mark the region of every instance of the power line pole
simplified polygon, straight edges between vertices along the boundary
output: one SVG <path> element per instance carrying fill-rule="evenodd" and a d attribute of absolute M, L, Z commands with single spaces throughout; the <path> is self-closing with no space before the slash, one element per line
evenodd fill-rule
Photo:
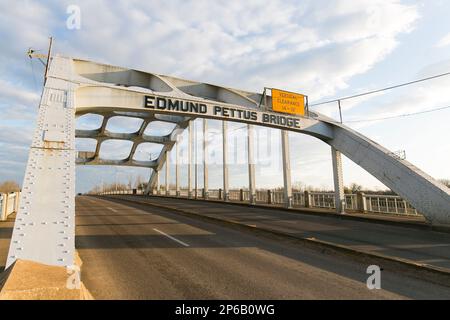
<path fill-rule="evenodd" d="M 31 58 L 36 58 L 43 64 L 45 68 L 44 79 L 44 85 L 47 78 L 48 71 L 52 48 L 53 41 L 53 37 L 50 37 L 49 40 L 48 55 L 37 53 L 36 54 L 36 50 L 31 49 L 30 47 L 27 53 L 27 54 L 31 60 Z M 41 59 L 46 59 L 46 62 L 45 62 Z"/>
<path fill-rule="evenodd" d="M 49 45 L 47 59 L 46 67 L 45 71 L 44 80 L 44 85 L 46 80 L 47 79 L 47 75 L 49 66 L 49 62 L 51 57 L 51 51 L 52 47 L 53 39 L 51 36 L 49 39 Z"/>

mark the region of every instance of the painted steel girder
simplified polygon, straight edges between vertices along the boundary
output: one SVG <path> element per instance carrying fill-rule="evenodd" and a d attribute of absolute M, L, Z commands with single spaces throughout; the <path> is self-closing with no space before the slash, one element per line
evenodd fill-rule
<path fill-rule="evenodd" d="M 220 114 L 215 114 L 211 111 L 201 114 L 172 110 L 148 109 L 144 104 L 144 96 L 151 95 L 201 103 L 213 104 L 222 108 L 231 108 L 255 112 L 259 118 L 267 111 L 267 106 L 258 107 L 258 102 L 263 100 L 259 94 L 197 82 L 64 57 L 56 56 L 51 58 L 49 71 L 41 99 L 38 121 L 30 151 L 21 197 L 6 266 L 10 266 L 18 258 L 27 259 L 53 265 L 69 265 L 73 263 L 74 243 L 75 152 L 74 137 L 93 138 L 99 142 L 93 155 L 78 159 L 78 163 L 141 166 L 159 170 L 164 164 L 166 151 L 172 148 L 178 135 L 187 127 L 189 121 L 198 117 L 217 120 L 234 121 L 303 133 L 320 139 L 351 159 L 409 202 L 432 223 L 450 224 L 450 190 L 405 160 L 398 159 L 388 150 L 353 130 L 319 114 L 311 113 L 309 118 L 295 117 L 300 123 L 299 128 L 288 128 L 282 125 L 244 119 L 232 119 Z M 164 121 L 177 124 L 170 135 L 162 137 L 145 136 L 143 125 L 137 133 L 125 134 L 112 133 L 106 130 L 107 121 L 114 116 L 125 116 L 143 118 L 145 125 L 152 121 Z M 98 158 L 101 142 L 110 139 L 133 140 L 133 148 L 128 158 L 116 161 Z M 157 160 L 138 162 L 132 159 L 138 144 L 146 141 L 163 144 L 163 148 Z M 98 130 L 75 130 L 75 116 L 88 113 L 104 114 L 104 120 Z M 152 174 L 150 183 L 156 177 Z"/>

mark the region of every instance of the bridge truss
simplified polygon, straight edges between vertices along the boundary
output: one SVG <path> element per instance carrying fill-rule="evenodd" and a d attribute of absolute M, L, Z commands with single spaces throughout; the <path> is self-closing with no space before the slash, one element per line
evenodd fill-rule
<path fill-rule="evenodd" d="M 26 259 L 53 265 L 67 266 L 72 264 L 75 247 L 75 164 L 86 165 L 111 165 L 153 168 L 146 192 L 151 194 L 159 185 L 160 171 L 168 161 L 179 136 L 184 130 L 188 129 L 188 197 L 193 197 L 193 174 L 192 147 L 193 136 L 192 119 L 203 118 L 203 131 L 207 131 L 207 119 L 222 120 L 223 148 L 227 150 L 227 121 L 246 123 L 248 131 L 248 163 L 250 202 L 255 203 L 256 193 L 253 141 L 253 130 L 256 125 L 281 129 L 281 136 L 285 207 L 292 206 L 291 170 L 289 153 L 288 132 L 293 131 L 314 136 L 331 146 L 336 207 L 338 212 L 342 212 L 345 200 L 343 184 L 341 152 L 374 176 L 420 211 L 431 224 L 450 224 L 450 195 L 447 188 L 405 160 L 400 159 L 387 149 L 346 126 L 318 113 L 310 112 L 308 117 L 291 116 L 280 120 L 280 114 L 270 111 L 266 105 L 260 106 L 261 94 L 254 93 L 118 67 L 58 55 L 51 58 L 46 81 L 40 103 L 37 125 L 30 150 L 20 202 L 7 261 L 7 268 L 17 259 Z M 102 159 L 99 154 L 102 143 L 111 139 L 125 140 L 133 142 L 130 154 L 124 160 Z M 140 129 L 133 133 L 114 133 L 107 130 L 108 121 L 115 115 L 143 119 Z M 162 149 L 157 159 L 144 161 L 136 160 L 134 156 L 138 145 L 146 142 L 162 144 Z M 96 114 L 103 117 L 101 126 L 94 130 L 75 130 L 75 118 L 87 114 Z M 145 128 L 154 121 L 161 121 L 174 124 L 173 132 L 164 136 L 145 135 Z M 75 137 L 96 139 L 95 152 L 75 152 Z M 227 152 L 223 152 L 223 184 L 224 200 L 228 200 L 228 165 Z M 208 171 L 203 165 L 205 197 L 208 196 Z M 180 194 L 177 174 L 177 194 Z M 166 185 L 168 182 L 168 170 L 166 170 Z M 204 153 L 208 146 L 203 142 Z M 266 104 L 271 105 L 270 96 Z"/>

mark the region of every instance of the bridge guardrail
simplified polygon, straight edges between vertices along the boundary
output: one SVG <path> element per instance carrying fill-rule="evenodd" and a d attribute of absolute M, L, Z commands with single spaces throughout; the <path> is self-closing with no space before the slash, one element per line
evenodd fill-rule
<path fill-rule="evenodd" d="M 3 221 L 7 220 L 8 216 L 13 213 L 17 212 L 19 204 L 20 192 L 13 192 L 9 193 L 0 193 L 0 220 Z"/>
<path fill-rule="evenodd" d="M 365 198 L 366 210 L 371 212 L 386 213 L 390 213 L 412 215 L 419 215 L 416 209 L 411 206 L 411 205 L 401 198 L 396 196 L 385 196 L 381 197 L 374 195 L 366 195 Z"/>
<path fill-rule="evenodd" d="M 345 210 L 366 213 L 379 213 L 403 215 L 418 216 L 422 215 L 416 209 L 399 196 L 393 195 L 367 194 L 360 192 L 350 194 L 345 194 Z M 320 192 L 308 191 L 300 192 L 294 191 L 292 194 L 292 203 L 293 207 L 316 208 L 335 209 L 335 194 L 332 192 Z M 284 206 L 285 202 L 283 190 L 267 190 L 256 190 L 256 204 L 269 204 L 277 206 Z M 250 197 L 249 190 L 239 189 L 233 189 L 229 191 L 229 200 L 235 202 L 250 202 Z M 209 189 L 207 199 L 221 200 L 224 196 L 223 189 Z M 142 190 L 126 190 L 102 192 L 100 194 L 104 195 L 125 194 L 143 194 Z M 180 189 L 180 198 L 187 198 L 189 193 L 187 189 Z M 205 195 L 204 189 L 197 192 L 197 198 L 204 199 Z M 164 195 L 168 195 L 162 187 L 158 193 L 155 189 L 153 194 Z M 169 190 L 169 196 L 176 196 L 175 190 Z M 193 198 L 195 194 L 195 190 L 193 190 Z"/>

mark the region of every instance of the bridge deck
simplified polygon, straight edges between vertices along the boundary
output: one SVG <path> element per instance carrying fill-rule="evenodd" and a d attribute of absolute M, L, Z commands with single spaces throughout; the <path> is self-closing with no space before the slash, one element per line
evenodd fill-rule
<path fill-rule="evenodd" d="M 389 256 L 412 260 L 418 263 L 431 265 L 450 269 L 450 233 L 439 232 L 423 229 L 411 228 L 398 225 L 389 225 L 379 223 L 342 219 L 321 215 L 294 213 L 275 209 L 271 210 L 254 207 L 243 207 L 216 202 L 207 202 L 159 197 L 124 196 L 122 197 L 190 211 L 203 215 L 282 232 L 301 237 L 307 237 L 350 247 L 359 250 L 377 253 Z"/>
<path fill-rule="evenodd" d="M 382 290 L 368 290 L 365 285 L 367 264 L 346 257 L 326 254 L 285 241 L 270 238 L 179 214 L 173 210 L 115 199 L 87 197 L 78 197 L 76 209 L 77 216 L 76 245 L 83 262 L 82 279 L 95 298 L 145 298 L 149 299 L 166 298 L 258 298 L 262 299 L 281 298 L 357 298 L 361 299 L 432 298 L 450 298 L 450 289 L 391 270 L 385 270 L 382 274 Z M 244 215 L 234 206 L 168 199 L 152 199 L 151 201 L 202 211 L 206 214 L 223 215 L 249 223 L 256 219 L 263 223 L 271 223 L 290 230 L 289 225 L 295 222 L 292 214 L 276 211 L 272 213 L 255 209 Z M 341 230 L 341 235 L 345 234 L 346 227 L 331 226 L 317 220 L 301 223 L 323 230 Z M 372 224 L 372 228 L 382 228 Z"/>

